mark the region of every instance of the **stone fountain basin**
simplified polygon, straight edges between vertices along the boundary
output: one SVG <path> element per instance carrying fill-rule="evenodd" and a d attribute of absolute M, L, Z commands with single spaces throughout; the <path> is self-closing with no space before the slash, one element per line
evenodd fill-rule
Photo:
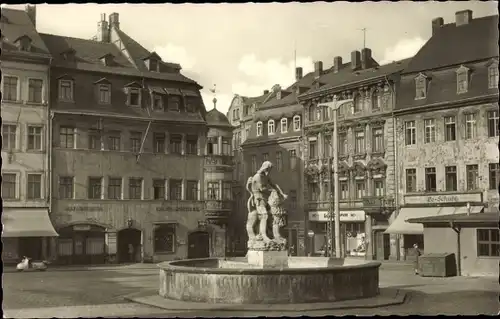
<path fill-rule="evenodd" d="M 220 304 L 281 304 L 323 302 L 330 302 L 375 297 L 379 292 L 379 262 L 350 259 L 340 259 L 324 257 L 288 257 L 288 268 L 278 269 L 274 268 L 268 269 L 250 265 L 245 262 L 246 258 L 215 258 L 182 260 L 160 263 L 160 282 L 159 293 L 162 297 L 174 300 Z"/>

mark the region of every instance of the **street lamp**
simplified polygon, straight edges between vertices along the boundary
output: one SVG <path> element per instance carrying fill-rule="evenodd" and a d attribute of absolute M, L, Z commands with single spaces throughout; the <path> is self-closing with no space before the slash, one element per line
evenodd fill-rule
<path fill-rule="evenodd" d="M 319 107 L 326 107 L 333 111 L 333 132 L 332 136 L 333 142 L 333 164 L 334 186 L 334 206 L 333 210 L 330 215 L 335 215 L 330 217 L 329 221 L 330 223 L 330 230 L 333 222 L 333 217 L 335 220 L 335 255 L 337 258 L 341 258 L 340 228 L 339 193 L 338 166 L 338 113 L 338 109 L 342 106 L 349 103 L 353 103 L 353 99 L 337 100 L 336 96 L 333 101 L 324 103 L 318 104 Z M 329 165 L 331 170 L 330 163 Z"/>
<path fill-rule="evenodd" d="M 313 230 L 309 230 L 307 234 L 310 240 L 309 241 L 309 257 L 313 256 L 312 255 L 313 245 L 313 238 L 315 234 Z"/>

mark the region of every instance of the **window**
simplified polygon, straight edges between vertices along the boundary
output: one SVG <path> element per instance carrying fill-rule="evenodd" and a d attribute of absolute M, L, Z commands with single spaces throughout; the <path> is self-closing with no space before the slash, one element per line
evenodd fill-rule
<path fill-rule="evenodd" d="M 256 126 L 256 127 L 257 133 L 256 131 L 257 136 L 262 136 L 262 122 L 258 122 Z"/>
<path fill-rule="evenodd" d="M 355 183 L 356 191 L 355 196 L 356 194 L 356 199 L 363 199 L 361 198 L 365 197 L 365 180 L 356 180 Z"/>
<path fill-rule="evenodd" d="M 445 184 L 446 191 L 457 191 L 457 175 L 456 166 L 448 166 L 446 167 L 445 168 Z"/>
<path fill-rule="evenodd" d="M 466 114 L 465 117 L 465 138 L 468 139 L 472 139 L 476 137 L 476 114 L 472 113 L 470 114 Z"/>
<path fill-rule="evenodd" d="M 376 179 L 373 181 L 374 191 L 374 196 L 381 197 L 385 195 L 384 185 L 384 181 L 381 179 Z"/>
<path fill-rule="evenodd" d="M 488 68 L 488 86 L 490 89 L 493 88 L 498 88 L 499 76 L 499 74 L 498 65 L 494 64 Z"/>
<path fill-rule="evenodd" d="M 108 199 L 113 199 L 117 200 L 118 199 L 122 199 L 122 178 L 109 178 L 108 187 Z"/>
<path fill-rule="evenodd" d="M 154 133 L 153 136 L 153 148 L 155 153 L 165 153 L 165 133 Z"/>
<path fill-rule="evenodd" d="M 493 190 L 494 189 L 498 189 L 499 181 L 500 174 L 499 165 L 498 163 L 491 163 L 493 164 L 489 164 L 489 189 Z"/>
<path fill-rule="evenodd" d="M 128 101 L 130 106 L 139 106 L 140 104 L 140 89 L 136 88 L 129 88 L 128 97 Z"/>
<path fill-rule="evenodd" d="M 270 160 L 269 159 L 269 153 L 263 153 L 263 162 Z"/>
<path fill-rule="evenodd" d="M 435 192 L 436 190 L 436 169 L 433 167 L 427 167 L 429 168 L 425 168 L 425 183 L 426 191 L 429 192 Z"/>
<path fill-rule="evenodd" d="M 3 79 L 3 85 L 2 100 L 7 101 L 17 101 L 17 97 L 18 79 L 17 77 L 9 76 L 4 76 Z"/>
<path fill-rule="evenodd" d="M 329 158 L 333 155 L 332 148 L 332 139 L 330 135 L 324 135 L 323 140 L 323 150 L 324 154 L 323 154 L 325 158 Z"/>
<path fill-rule="evenodd" d="M 415 192 L 417 191 L 416 169 L 414 168 L 410 168 L 412 169 L 406 169 L 406 192 L 409 193 Z"/>
<path fill-rule="evenodd" d="M 16 149 L 16 138 L 17 126 L 15 125 L 5 124 L 3 125 L 2 126 L 2 149 L 7 150 L 11 150 Z"/>
<path fill-rule="evenodd" d="M 172 200 L 182 200 L 182 180 L 175 179 L 171 179 L 169 182 L 169 199 Z"/>
<path fill-rule="evenodd" d="M 322 109 L 322 115 L 323 121 L 328 121 L 329 119 L 329 108 L 327 106 L 323 106 Z"/>
<path fill-rule="evenodd" d="M 365 135 L 363 131 L 359 131 L 355 132 L 355 150 L 356 154 L 361 154 L 365 152 Z"/>
<path fill-rule="evenodd" d="M 477 229 L 477 246 L 478 244 L 477 253 L 478 256 L 495 257 L 500 256 L 500 248 L 499 229 Z"/>
<path fill-rule="evenodd" d="M 357 96 L 355 99 L 354 103 L 353 112 L 355 114 L 361 112 L 363 109 L 363 105 L 364 101 L 362 97 L 361 96 Z"/>
<path fill-rule="evenodd" d="M 182 135 L 178 134 L 172 134 L 170 138 L 170 152 L 174 154 L 181 154 L 182 152 Z"/>
<path fill-rule="evenodd" d="M 94 150 L 101 150 L 101 144 L 102 140 L 101 136 L 101 132 L 97 130 L 89 130 L 89 134 L 88 138 L 89 140 L 88 145 L 89 143 L 88 148 Z"/>
<path fill-rule="evenodd" d="M 268 134 L 271 135 L 275 133 L 275 124 L 274 120 L 269 120 L 268 123 Z"/>
<path fill-rule="evenodd" d="M 42 148 L 42 127 L 38 126 L 28 126 L 28 134 L 27 149 L 30 150 L 41 150 Z"/>
<path fill-rule="evenodd" d="M 416 143 L 416 126 L 415 121 L 409 121 L 405 122 L 405 144 L 408 145 L 415 145 Z"/>
<path fill-rule="evenodd" d="M 467 190 L 477 190 L 479 186 L 479 182 L 478 165 L 466 165 L 466 170 L 467 186 Z"/>
<path fill-rule="evenodd" d="M 222 138 L 222 154 L 225 155 L 231 155 L 231 143 L 230 139 L 226 138 Z"/>
<path fill-rule="evenodd" d="M 75 128 L 73 127 L 60 127 L 60 134 L 59 139 L 61 149 L 62 148 L 74 148 L 75 146 L 75 137 L 74 139 L 75 132 Z"/>
<path fill-rule="evenodd" d="M 191 97 L 185 97 L 186 107 L 186 111 L 190 113 L 194 113 L 198 110 L 200 105 L 200 101 L 199 98 Z"/>
<path fill-rule="evenodd" d="M 296 150 L 289 150 L 290 169 L 291 170 L 296 170 L 297 164 L 297 159 Z"/>
<path fill-rule="evenodd" d="M 74 177 L 70 176 L 63 176 L 59 177 L 59 198 L 62 199 L 73 199 L 74 197 Z"/>
<path fill-rule="evenodd" d="M 207 182 L 207 199 L 212 200 L 218 200 L 220 199 L 219 192 L 219 182 Z"/>
<path fill-rule="evenodd" d="M 149 59 L 149 71 L 156 72 L 158 72 L 158 65 L 159 65 L 157 60 L 153 59 Z"/>
<path fill-rule="evenodd" d="M 380 109 L 380 101 L 381 97 L 379 93 L 375 91 L 372 95 L 371 106 L 372 104 L 372 110 L 375 111 Z"/>
<path fill-rule="evenodd" d="M 152 94 L 153 100 L 152 102 L 153 110 L 158 111 L 162 111 L 164 110 L 163 101 L 163 96 L 159 94 L 154 94 L 154 93 Z"/>
<path fill-rule="evenodd" d="M 300 116 L 297 115 L 293 117 L 293 127 L 294 131 L 299 131 L 301 128 L 301 121 Z"/>
<path fill-rule="evenodd" d="M 136 153 L 140 152 L 140 149 L 142 141 L 142 133 L 140 132 L 130 132 L 130 151 Z"/>
<path fill-rule="evenodd" d="M 168 109 L 172 111 L 180 111 L 180 107 L 181 101 L 179 96 L 169 96 L 168 99 Z"/>
<path fill-rule="evenodd" d="M 198 181 L 187 181 L 186 186 L 186 199 L 189 200 L 198 200 Z"/>
<path fill-rule="evenodd" d="M 290 190 L 289 193 L 290 201 L 289 201 L 291 210 L 292 209 L 296 209 L 297 205 L 297 191 L 295 190 Z"/>
<path fill-rule="evenodd" d="M 309 189 L 309 201 L 317 201 L 319 198 L 320 193 L 318 183 L 312 182 L 309 184 L 308 191 Z"/>
<path fill-rule="evenodd" d="M 6 174 L 2 174 L 2 198 L 5 199 L 15 199 L 18 197 L 16 196 L 17 190 L 17 175 L 12 173 L 4 173 Z"/>
<path fill-rule="evenodd" d="M 431 143 L 435 142 L 436 138 L 436 132 L 435 119 L 426 119 L 424 120 L 425 138 L 425 143 Z"/>
<path fill-rule="evenodd" d="M 59 100 L 66 101 L 73 101 L 73 81 L 69 80 L 60 80 L 59 83 Z"/>
<path fill-rule="evenodd" d="M 42 96 L 43 80 L 39 79 L 29 79 L 28 84 L 28 102 L 33 103 L 42 103 Z"/>
<path fill-rule="evenodd" d="M 458 94 L 462 93 L 466 93 L 468 90 L 468 70 L 462 67 L 457 71 L 457 92 Z"/>
<path fill-rule="evenodd" d="M 222 190 L 222 199 L 225 200 L 231 200 L 232 198 L 232 191 L 231 182 L 223 182 L 222 185 L 223 189 Z"/>
<path fill-rule="evenodd" d="M 309 141 L 309 159 L 316 159 L 318 154 L 317 153 L 317 141 Z"/>
<path fill-rule="evenodd" d="M 455 141 L 456 139 L 456 126 L 455 117 L 453 116 L 449 116 L 444 118 L 445 130 L 445 141 Z"/>
<path fill-rule="evenodd" d="M 176 224 L 160 224 L 158 225 L 154 225 L 154 253 L 174 253 L 176 244 Z"/>
<path fill-rule="evenodd" d="M 153 179 L 153 199 L 158 200 L 160 199 L 163 200 L 165 199 L 166 192 L 165 191 L 165 179 Z"/>
<path fill-rule="evenodd" d="M 280 127 L 281 133 L 287 133 L 288 129 L 287 124 L 288 126 L 287 120 L 288 119 L 285 118 L 281 119 L 281 129 Z"/>
<path fill-rule="evenodd" d="M 316 121 L 321 121 L 322 109 L 321 107 L 317 106 L 316 107 Z"/>
<path fill-rule="evenodd" d="M 100 104 L 110 104 L 111 102 L 111 86 L 108 84 L 99 84 L 98 87 L 98 95 L 99 93 L 98 99 L 100 100 L 98 100 Z"/>
<path fill-rule="evenodd" d="M 314 106 L 310 106 L 308 110 L 308 116 L 309 122 L 313 122 L 314 121 L 315 113 L 315 108 Z"/>
<path fill-rule="evenodd" d="M 198 152 L 198 148 L 197 144 L 198 140 L 198 136 L 194 135 L 188 135 L 186 139 L 186 153 L 189 154 L 196 155 Z"/>
<path fill-rule="evenodd" d="M 251 165 L 252 173 L 255 173 L 257 170 L 257 162 L 256 155 L 252 155 L 251 158 Z"/>
<path fill-rule="evenodd" d="M 348 153 L 348 144 L 347 133 L 339 133 L 338 136 L 338 147 L 339 155 L 347 155 Z"/>
<path fill-rule="evenodd" d="M 283 171 L 283 164 L 282 153 L 283 152 L 280 151 L 276 152 L 276 170 L 280 172 Z"/>
<path fill-rule="evenodd" d="M 129 199 L 142 199 L 142 190 L 143 182 L 142 178 L 130 178 L 129 181 Z"/>
<path fill-rule="evenodd" d="M 425 99 L 426 97 L 426 84 L 427 80 L 426 80 L 425 76 L 421 75 L 420 76 L 416 78 L 416 94 L 415 99 Z"/>
<path fill-rule="evenodd" d="M 499 135 L 499 118 L 498 111 L 489 111 L 488 114 L 488 136 L 491 137 L 498 137 Z"/>
<path fill-rule="evenodd" d="M 349 189 L 348 182 L 346 181 L 340 181 L 339 184 L 339 194 L 340 200 L 345 200 L 349 199 Z"/>
<path fill-rule="evenodd" d="M 108 146 L 109 150 L 118 151 L 121 149 L 121 132 L 117 131 L 113 131 L 109 133 L 108 138 Z"/>
<path fill-rule="evenodd" d="M 41 199 L 42 175 L 40 174 L 28 174 L 28 179 L 27 184 L 28 188 L 27 193 L 27 198 L 30 199 Z"/>
<path fill-rule="evenodd" d="M 102 177 L 89 177 L 88 184 L 88 198 L 91 199 L 102 199 Z"/>
<path fill-rule="evenodd" d="M 384 130 L 381 126 L 377 128 L 373 128 L 372 132 L 373 136 L 372 148 L 372 152 L 383 152 L 384 150 Z"/>

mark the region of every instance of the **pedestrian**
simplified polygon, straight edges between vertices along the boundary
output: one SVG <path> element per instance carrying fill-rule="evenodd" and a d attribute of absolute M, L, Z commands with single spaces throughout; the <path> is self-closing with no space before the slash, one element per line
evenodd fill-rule
<path fill-rule="evenodd" d="M 413 246 L 415 254 L 415 271 L 415 275 L 418 275 L 419 273 L 419 269 L 418 271 L 419 266 L 418 261 L 419 263 L 419 257 L 421 254 L 421 252 L 417 243 L 416 242 Z"/>

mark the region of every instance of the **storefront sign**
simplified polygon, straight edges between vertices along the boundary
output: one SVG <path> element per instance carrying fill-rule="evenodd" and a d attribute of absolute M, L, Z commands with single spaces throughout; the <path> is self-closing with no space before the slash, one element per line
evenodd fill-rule
<path fill-rule="evenodd" d="M 432 195 L 405 195 L 405 204 L 438 204 L 451 203 L 482 202 L 482 198 L 481 193 L 464 193 L 460 194 L 454 194 Z"/>
<path fill-rule="evenodd" d="M 89 231 L 91 230 L 91 226 L 89 225 L 74 225 L 73 228 L 74 231 Z"/>
<path fill-rule="evenodd" d="M 65 211 L 70 212 L 103 212 L 103 208 L 99 206 L 89 206 L 85 205 L 83 206 L 70 206 L 66 207 Z"/>
<path fill-rule="evenodd" d="M 161 206 L 156 208 L 157 213 L 158 212 L 171 212 L 169 211 L 177 212 L 196 211 L 200 211 L 201 209 L 202 202 L 200 202 L 201 204 L 192 203 L 172 204 L 165 204 Z"/>
<path fill-rule="evenodd" d="M 366 215 L 364 211 L 341 211 L 340 216 L 340 221 L 343 222 L 364 222 L 366 217 Z M 327 211 L 312 211 L 314 212 L 309 212 L 309 220 L 312 221 L 326 222 L 330 220 L 329 216 Z"/>

